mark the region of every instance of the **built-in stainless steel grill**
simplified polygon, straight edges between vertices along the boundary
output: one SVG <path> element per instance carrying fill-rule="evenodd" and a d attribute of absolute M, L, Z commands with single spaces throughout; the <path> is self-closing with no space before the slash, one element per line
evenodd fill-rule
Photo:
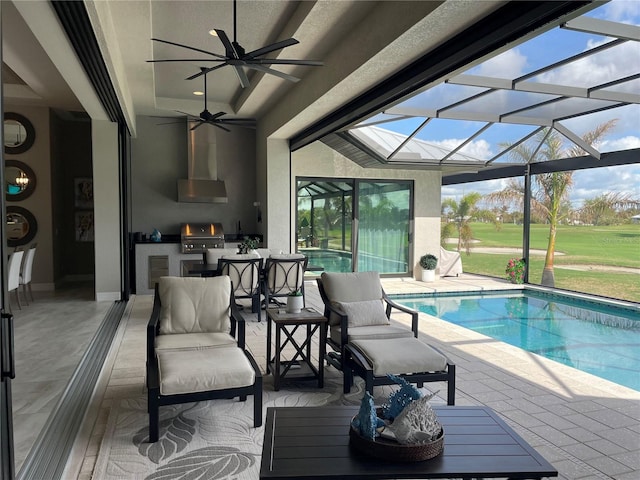
<path fill-rule="evenodd" d="M 182 253 L 204 253 L 206 249 L 213 248 L 224 248 L 224 233 L 221 223 L 186 223 L 181 225 L 181 249 Z"/>

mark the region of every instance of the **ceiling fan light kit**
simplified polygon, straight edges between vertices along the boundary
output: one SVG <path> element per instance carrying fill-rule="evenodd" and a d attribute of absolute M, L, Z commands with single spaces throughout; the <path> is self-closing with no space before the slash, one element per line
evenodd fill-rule
<path fill-rule="evenodd" d="M 216 29 L 209 32 L 219 38 L 225 49 L 225 56 L 216 53 L 190 46 L 156 38 L 152 38 L 153 41 L 164 43 L 209 55 L 215 58 L 203 59 L 174 59 L 152 60 L 146 61 L 151 63 L 162 62 L 218 62 L 219 64 L 211 67 L 203 68 L 197 73 L 188 77 L 187 80 L 191 80 L 225 66 L 233 67 L 242 88 L 246 88 L 250 86 L 249 80 L 244 69 L 247 68 L 276 76 L 292 82 L 298 82 L 299 78 L 271 68 L 270 65 L 290 65 L 313 66 L 322 66 L 323 62 L 311 60 L 277 59 L 259 58 L 266 54 L 300 43 L 294 38 L 290 38 L 270 44 L 258 49 L 248 52 L 236 40 L 236 23 L 237 19 L 236 10 L 236 0 L 233 1 L 234 40 L 231 41 L 224 30 Z"/>

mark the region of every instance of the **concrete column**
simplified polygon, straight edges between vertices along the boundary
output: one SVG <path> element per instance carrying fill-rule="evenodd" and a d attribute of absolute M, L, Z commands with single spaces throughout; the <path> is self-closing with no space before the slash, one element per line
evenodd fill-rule
<path fill-rule="evenodd" d="M 108 121 L 92 120 L 92 143 L 94 191 L 95 259 L 95 283 L 96 301 L 109 300 L 121 300 L 121 262 L 120 233 L 121 229 L 120 214 L 119 183 L 118 132 L 117 124 Z"/>

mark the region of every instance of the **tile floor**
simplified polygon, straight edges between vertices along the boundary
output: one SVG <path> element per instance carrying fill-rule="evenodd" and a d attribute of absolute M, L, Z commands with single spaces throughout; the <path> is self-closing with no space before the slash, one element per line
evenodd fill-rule
<path fill-rule="evenodd" d="M 34 300 L 26 304 L 20 292 L 21 309 L 17 306 L 13 292 L 11 296 L 11 307 L 14 318 L 16 377 L 12 382 L 14 436 L 16 471 L 20 468 L 47 421 L 97 329 L 113 302 L 95 302 L 92 282 L 67 282 L 54 292 L 33 291 Z"/>
<path fill-rule="evenodd" d="M 522 436 L 559 470 L 561 479 L 598 479 L 635 480 L 640 478 L 640 393 L 558 364 L 432 317 L 421 316 L 421 336 L 446 352 L 457 364 L 457 380 L 456 405 L 487 405 L 497 411 Z M 146 295 L 133 297 L 127 309 L 97 388 L 95 397 L 68 463 L 65 479 L 90 480 L 111 406 L 118 399 L 144 393 L 144 351 L 146 319 L 140 312 L 150 311 L 152 298 Z M 440 291 L 496 289 L 513 287 L 505 282 L 464 274 L 458 278 L 444 279 L 430 285 L 408 279 L 383 280 L 387 293 L 423 292 L 434 289 Z M 266 323 L 249 320 L 247 331 L 247 343 L 259 364 L 265 366 Z M 321 302 L 314 282 L 308 282 L 306 289 L 307 304 L 321 310 Z M 399 316 L 401 322 L 408 320 Z"/>

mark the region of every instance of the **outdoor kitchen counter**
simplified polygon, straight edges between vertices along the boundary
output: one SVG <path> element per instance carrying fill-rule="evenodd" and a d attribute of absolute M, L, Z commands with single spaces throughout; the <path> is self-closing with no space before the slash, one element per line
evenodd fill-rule
<path fill-rule="evenodd" d="M 181 246 L 179 240 L 174 242 L 136 242 L 134 246 L 135 264 L 135 294 L 153 294 L 153 287 L 150 287 L 150 257 L 154 257 L 151 262 L 152 267 L 158 264 L 162 264 L 165 260 L 157 257 L 166 257 L 166 270 L 162 272 L 157 271 L 161 274 L 172 276 L 182 276 L 181 265 L 181 261 L 202 261 L 202 253 L 181 253 Z M 225 248 L 233 249 L 237 247 L 237 242 L 225 243 Z"/>

